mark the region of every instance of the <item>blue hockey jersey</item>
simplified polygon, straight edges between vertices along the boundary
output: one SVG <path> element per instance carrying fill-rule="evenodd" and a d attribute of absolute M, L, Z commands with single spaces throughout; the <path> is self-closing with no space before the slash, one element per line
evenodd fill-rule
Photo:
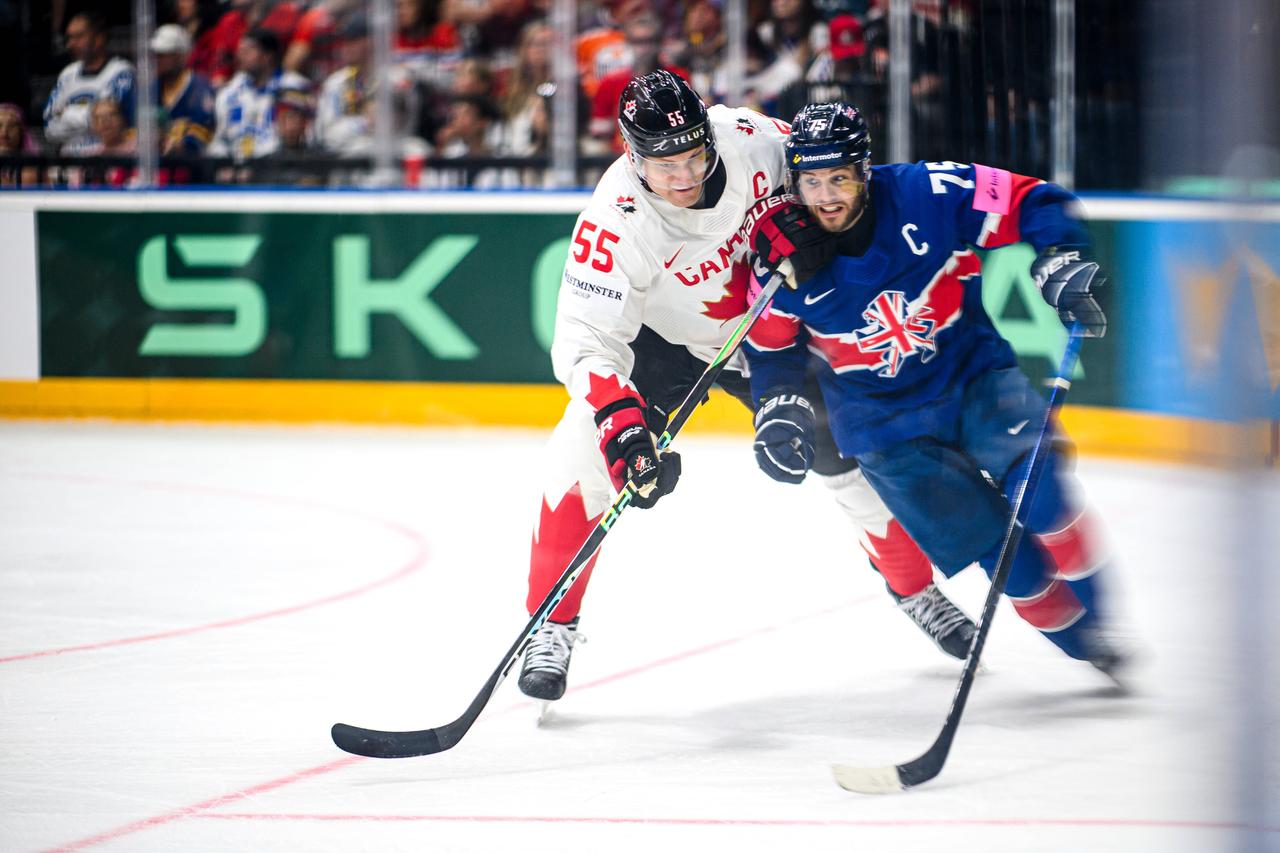
<path fill-rule="evenodd" d="M 782 391 L 799 392 L 810 352 L 823 362 L 819 377 L 835 440 L 842 455 L 850 457 L 931 433 L 955 418 L 965 385 L 984 371 L 1016 366 L 1015 354 L 993 325 L 981 301 L 981 260 L 975 251 L 1027 241 L 1039 250 L 1056 244 L 1087 244 L 1087 233 L 1068 208 L 1075 198 L 1058 186 L 998 169 L 945 162 L 873 166 L 869 189 L 875 216 L 874 236 L 867 251 L 860 257 L 839 256 L 795 290 L 779 289 L 768 315 L 755 324 L 744 346 L 750 366 L 752 392 L 757 401 Z"/>

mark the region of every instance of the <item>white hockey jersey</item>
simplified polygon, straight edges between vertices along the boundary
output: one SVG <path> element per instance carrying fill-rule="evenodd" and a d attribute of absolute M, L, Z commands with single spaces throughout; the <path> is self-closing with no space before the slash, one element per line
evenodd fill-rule
<path fill-rule="evenodd" d="M 90 119 L 93 102 L 101 98 L 110 98 L 119 102 L 128 123 L 133 125 L 135 77 L 134 66 L 128 61 L 119 57 L 111 57 L 96 74 L 85 74 L 81 60 L 71 63 L 60 72 L 55 86 L 48 98 L 44 112 L 45 135 L 48 140 L 63 147 L 63 153 L 77 153 L 97 141 L 92 132 Z"/>
<path fill-rule="evenodd" d="M 208 154 L 216 156 L 230 156 L 238 160 L 260 157 L 273 153 L 280 145 L 274 122 L 276 95 L 283 89 L 310 90 L 310 80 L 292 71 L 277 71 L 263 88 L 258 88 L 248 74 L 241 70 L 217 92 L 215 108 L 216 124 L 214 136 L 208 148 Z"/>
<path fill-rule="evenodd" d="M 772 194 L 786 179 L 783 145 L 788 125 L 748 109 L 715 105 L 708 112 L 727 182 L 717 205 L 708 209 L 680 209 L 643 188 L 624 157 L 614 162 L 601 179 L 586 209 L 577 219 L 559 294 L 555 332 L 551 353 L 554 372 L 572 396 L 592 402 L 597 393 L 615 397 L 620 387 L 635 389 L 629 380 L 634 358 L 629 346 L 643 325 L 709 363 L 747 310 L 748 271 L 746 234 L 738 232 L 753 203 Z M 742 362 L 737 359 L 731 366 L 741 370 Z"/>

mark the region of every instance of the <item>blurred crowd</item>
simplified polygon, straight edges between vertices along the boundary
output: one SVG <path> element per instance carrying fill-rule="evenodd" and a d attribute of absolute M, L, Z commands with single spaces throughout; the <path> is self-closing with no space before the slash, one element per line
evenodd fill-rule
<path fill-rule="evenodd" d="M 156 75 L 151 93 L 139 93 L 134 55 L 111 46 L 134 43 L 96 9 L 70 13 L 61 29 L 67 60 L 46 98 L 34 92 L 31 104 L 0 104 L 0 155 L 44 153 L 64 157 L 128 157 L 136 154 L 138 105 L 154 111 L 160 152 L 168 162 L 220 157 L 219 181 L 255 180 L 290 184 L 332 181 L 334 172 L 306 167 L 308 162 L 368 157 L 374 150 L 377 116 L 390 123 L 396 161 L 409 165 L 411 182 L 427 184 L 433 173 L 416 165 L 430 159 L 535 157 L 549 152 L 550 102 L 557 92 L 551 65 L 557 36 L 548 22 L 551 0 L 396 0 L 390 52 L 384 73 L 376 73 L 368 4 L 357 0 L 170 0 L 161 4 L 147 45 Z M 618 95 L 631 77 L 663 66 L 688 79 L 708 103 L 724 101 L 729 92 L 723 4 L 717 0 L 583 0 L 577 4 L 576 60 L 579 154 L 605 156 L 622 151 L 616 121 Z M 876 123 L 883 108 L 888 49 L 885 22 L 887 0 L 755 0 L 749 1 L 743 103 L 786 120 L 808 101 L 847 98 L 863 107 Z M 492 167 L 470 177 L 476 186 L 529 185 L 530 173 Z M 120 166 L 103 177 L 109 183 L 127 183 L 136 171 Z M 189 180 L 191 171 L 167 167 L 160 176 L 165 183 Z"/>

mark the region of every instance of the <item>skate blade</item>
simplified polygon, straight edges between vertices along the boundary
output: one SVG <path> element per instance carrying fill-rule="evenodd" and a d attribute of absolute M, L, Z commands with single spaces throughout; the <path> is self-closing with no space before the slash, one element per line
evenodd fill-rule
<path fill-rule="evenodd" d="M 554 719 L 555 715 L 553 702 L 543 700 L 538 702 L 539 707 L 539 711 L 536 724 L 539 728 L 549 723 Z"/>

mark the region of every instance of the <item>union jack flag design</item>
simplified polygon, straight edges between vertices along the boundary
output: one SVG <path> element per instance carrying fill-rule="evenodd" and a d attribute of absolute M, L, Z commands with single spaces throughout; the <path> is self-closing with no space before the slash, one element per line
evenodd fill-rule
<path fill-rule="evenodd" d="M 905 292 L 898 290 L 880 292 L 860 315 L 867 324 L 853 333 L 829 336 L 813 330 L 812 346 L 838 374 L 851 370 L 873 370 L 879 377 L 896 378 L 909 357 L 916 355 L 926 364 L 938 353 L 937 334 L 957 321 L 962 313 L 965 281 L 981 273 L 980 261 L 972 251 L 956 252 L 915 300 L 909 301 Z"/>
<path fill-rule="evenodd" d="M 884 365 L 879 372 L 880 376 L 891 377 L 897 375 L 905 358 L 920 351 L 922 361 L 927 361 L 937 349 L 933 340 L 932 324 L 909 313 L 908 303 L 902 291 L 882 292 L 862 314 L 869 324 L 860 331 L 859 345 L 862 352 L 882 352 L 881 361 Z"/>

